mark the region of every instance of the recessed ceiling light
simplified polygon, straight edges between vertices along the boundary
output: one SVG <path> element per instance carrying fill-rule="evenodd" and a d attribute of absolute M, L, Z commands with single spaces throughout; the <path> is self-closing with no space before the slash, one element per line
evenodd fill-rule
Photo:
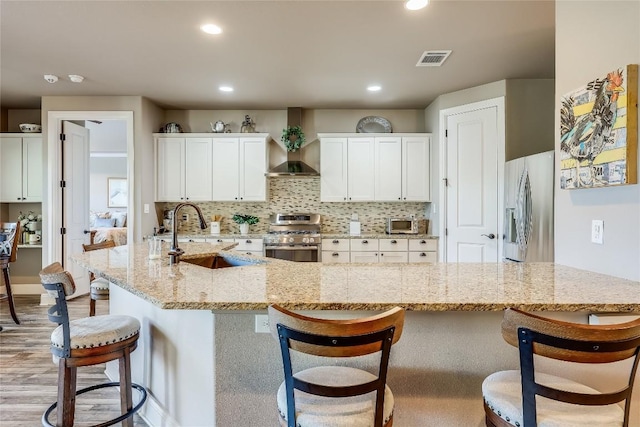
<path fill-rule="evenodd" d="M 429 2 L 429 0 L 407 0 L 405 4 L 405 8 L 409 10 L 418 10 L 423 8 L 427 6 Z"/>
<path fill-rule="evenodd" d="M 84 81 L 84 77 L 80 75 L 68 75 L 69 78 L 71 82 L 77 83 L 81 83 Z"/>
<path fill-rule="evenodd" d="M 205 24 L 200 27 L 202 31 L 208 34 L 213 34 L 213 35 L 222 33 L 222 29 L 218 26 L 213 24 Z"/>
<path fill-rule="evenodd" d="M 381 86 L 377 85 L 371 85 L 367 87 L 367 90 L 372 92 L 379 91 L 381 90 Z"/>
<path fill-rule="evenodd" d="M 234 91 L 233 87 L 227 86 L 220 86 L 219 89 L 220 91 L 227 92 L 232 92 Z"/>

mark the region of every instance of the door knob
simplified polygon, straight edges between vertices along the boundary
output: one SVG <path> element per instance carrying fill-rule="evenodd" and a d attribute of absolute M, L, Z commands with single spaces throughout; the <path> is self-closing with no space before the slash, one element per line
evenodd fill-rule
<path fill-rule="evenodd" d="M 85 234 L 89 234 L 90 232 L 90 230 L 83 230 L 84 235 Z"/>
<path fill-rule="evenodd" d="M 496 237 L 495 234 L 491 233 L 490 234 L 486 235 L 488 234 L 481 234 L 481 236 L 484 236 L 489 238 L 490 239 L 494 239 Z"/>

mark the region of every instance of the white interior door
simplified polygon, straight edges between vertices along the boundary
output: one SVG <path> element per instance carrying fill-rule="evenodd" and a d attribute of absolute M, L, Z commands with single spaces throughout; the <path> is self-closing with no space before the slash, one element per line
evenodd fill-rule
<path fill-rule="evenodd" d="M 498 129 L 498 114 L 497 107 L 491 107 L 447 115 L 446 172 L 446 262 L 497 262 L 498 256 L 500 234 L 498 212 L 498 144 L 499 140 Z"/>
<path fill-rule="evenodd" d="M 70 255 L 83 252 L 82 243 L 89 243 L 89 202 L 90 198 L 89 159 L 90 148 L 89 143 L 89 130 L 70 122 L 64 121 L 63 126 L 64 141 L 62 145 L 63 155 L 63 179 L 65 183 L 65 187 L 61 189 L 63 196 L 63 227 L 67 230 L 63 237 L 63 267 L 73 275 L 76 285 L 76 296 L 83 295 L 89 293 L 89 278 L 87 270 L 79 266 L 69 259 Z"/>

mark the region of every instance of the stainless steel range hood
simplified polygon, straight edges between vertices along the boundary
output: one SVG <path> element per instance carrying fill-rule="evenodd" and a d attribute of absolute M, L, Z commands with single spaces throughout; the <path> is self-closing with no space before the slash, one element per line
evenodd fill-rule
<path fill-rule="evenodd" d="M 295 152 L 287 152 L 287 161 L 273 168 L 267 172 L 266 176 L 271 177 L 302 177 L 319 176 L 318 172 L 310 166 L 302 162 L 301 149 Z M 302 108 L 299 107 L 287 108 L 287 126 L 301 126 L 302 118 Z"/>

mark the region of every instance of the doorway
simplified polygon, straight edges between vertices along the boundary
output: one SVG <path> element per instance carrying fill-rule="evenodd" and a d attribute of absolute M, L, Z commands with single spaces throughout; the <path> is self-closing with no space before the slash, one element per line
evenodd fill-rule
<path fill-rule="evenodd" d="M 442 259 L 446 262 L 496 262 L 501 258 L 502 248 L 502 233 L 503 179 L 505 122 L 504 117 L 504 98 L 502 97 L 440 111 L 440 145 L 443 185 L 440 195 L 440 202 L 443 207 L 440 235 L 443 240 L 441 247 L 443 254 Z"/>
<path fill-rule="evenodd" d="M 43 219 L 43 266 L 56 261 L 61 262 L 65 268 L 72 268 L 71 263 L 65 259 L 65 243 L 70 230 L 62 229 L 69 226 L 66 215 L 65 202 L 62 196 L 61 183 L 64 179 L 63 160 L 66 168 L 74 170 L 73 162 L 89 162 L 89 150 L 87 146 L 86 157 L 77 155 L 75 159 L 63 159 L 63 143 L 60 137 L 63 131 L 65 121 L 79 122 L 88 121 L 123 121 L 126 137 L 126 175 L 113 178 L 124 178 L 124 183 L 127 195 L 127 217 L 131 219 L 126 231 L 127 241 L 133 242 L 133 220 L 134 216 L 133 193 L 133 111 L 49 111 L 48 116 L 47 147 L 47 162 L 45 166 L 47 171 L 47 185 L 43 199 L 43 210 L 46 214 Z M 74 224 L 73 227 L 79 227 L 79 233 L 84 234 L 84 230 L 89 230 L 89 212 L 87 208 L 85 224 Z M 88 281 L 86 289 L 78 287 L 77 295 L 88 293 Z M 90 237 L 87 233 L 85 243 L 89 243 Z M 85 166 L 76 165 L 77 170 Z M 88 199 L 85 206 L 89 206 Z"/>

